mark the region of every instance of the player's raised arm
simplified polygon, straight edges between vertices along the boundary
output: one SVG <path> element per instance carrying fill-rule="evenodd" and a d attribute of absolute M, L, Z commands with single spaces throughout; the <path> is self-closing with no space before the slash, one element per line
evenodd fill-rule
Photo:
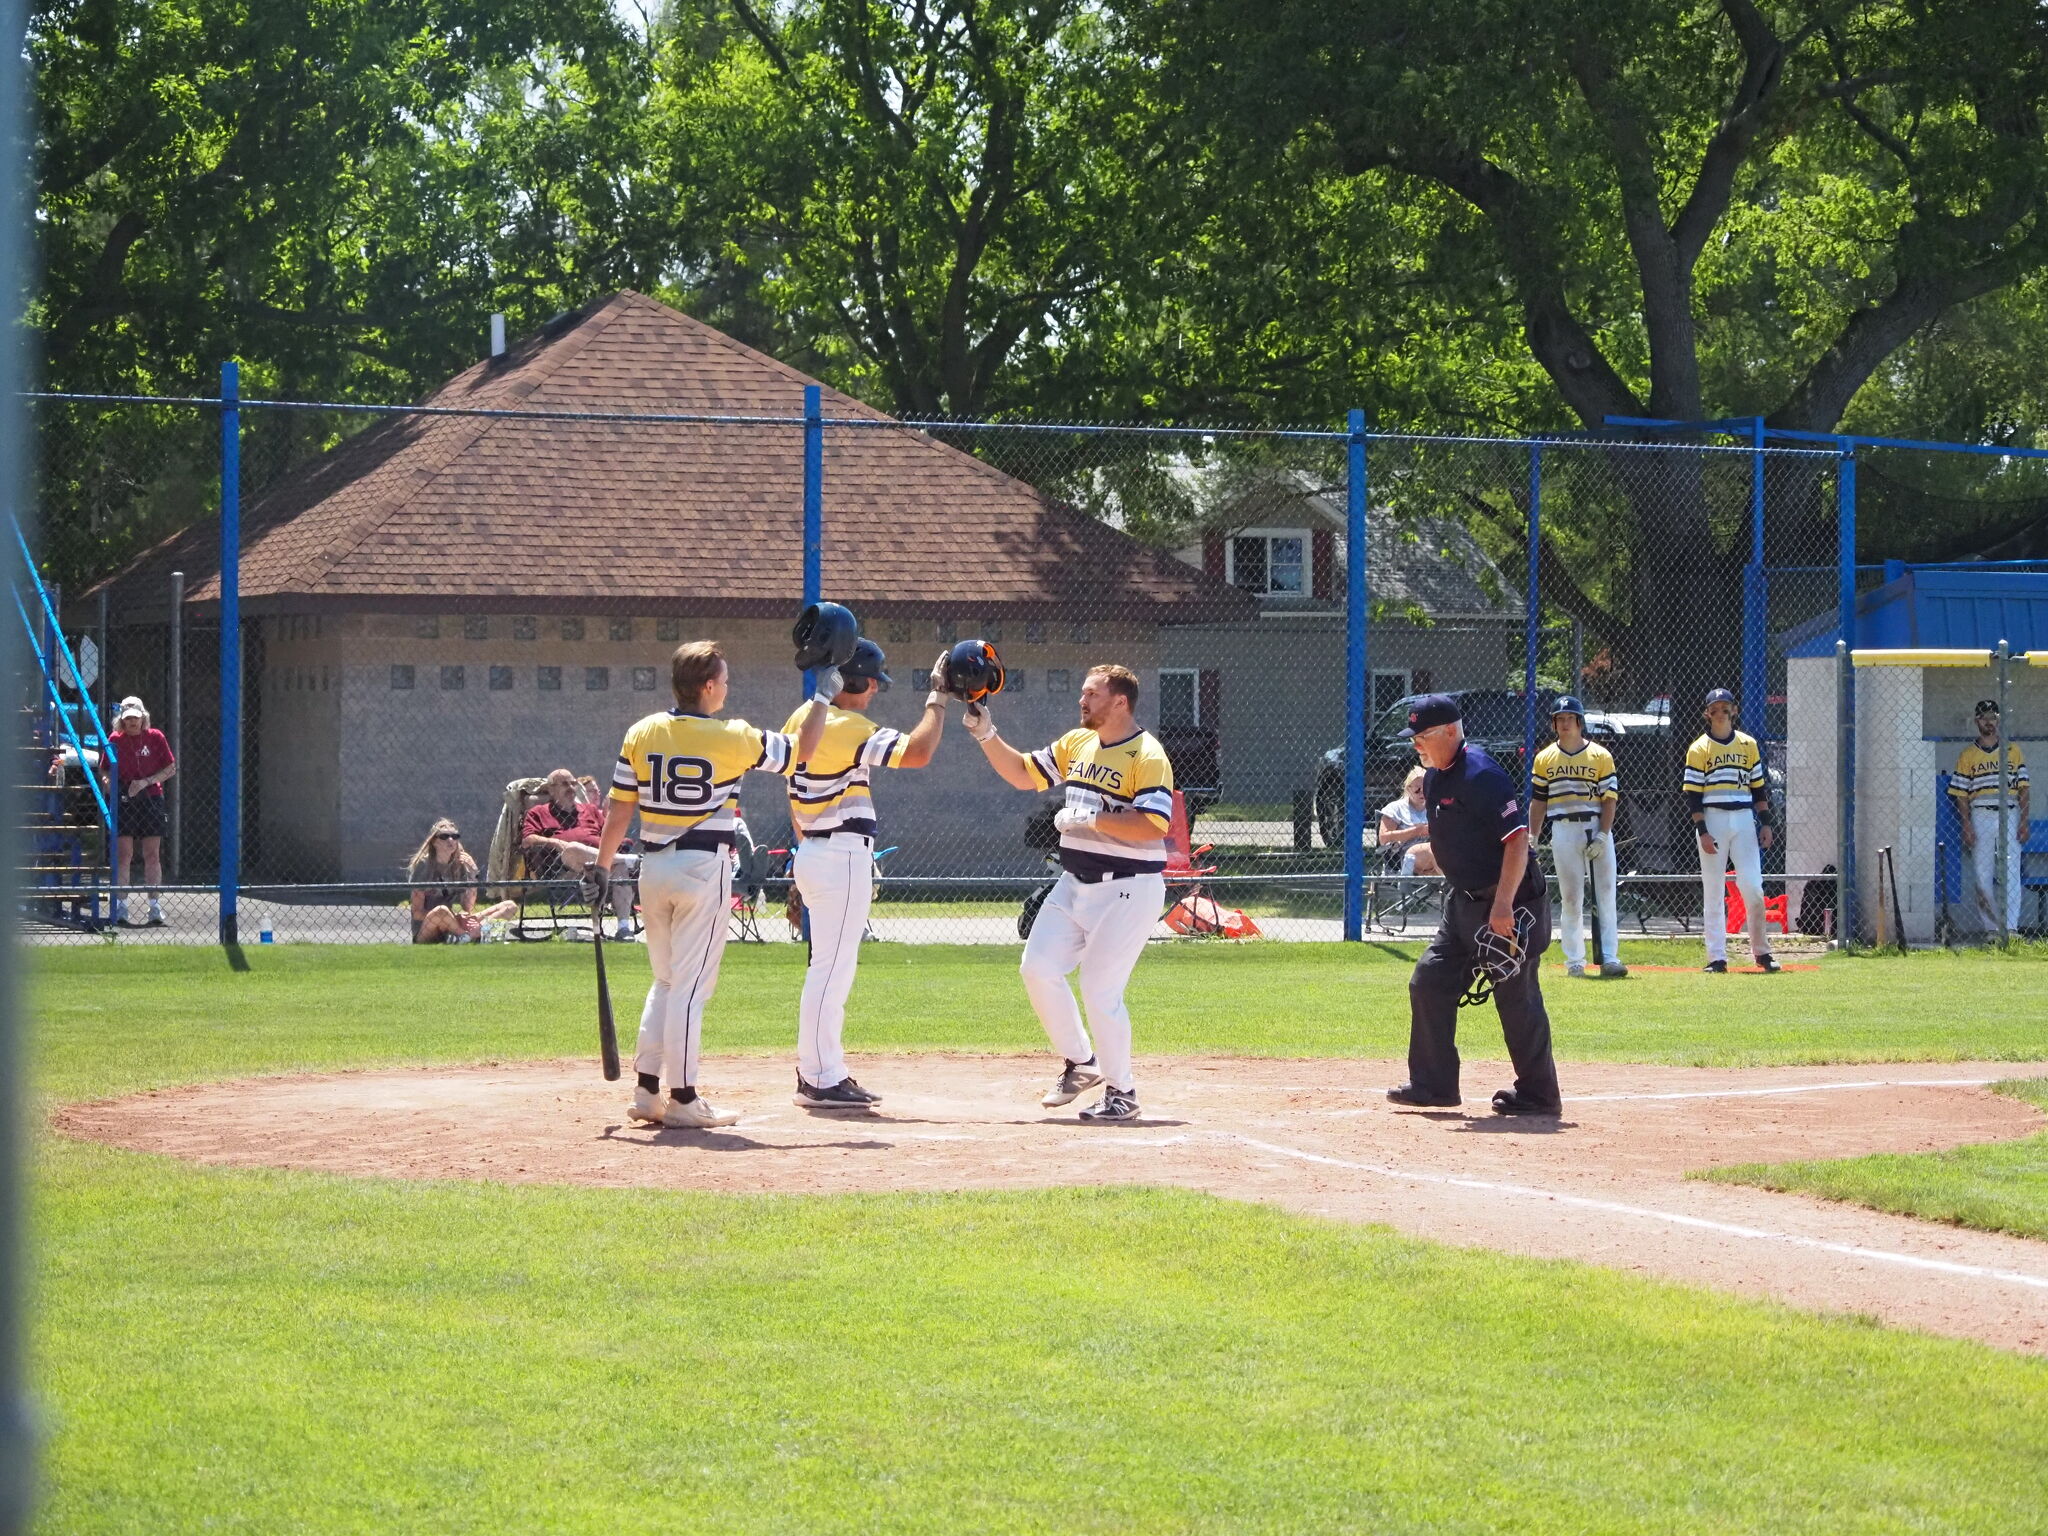
<path fill-rule="evenodd" d="M 970 704 L 964 716 L 965 728 L 981 747 L 989 763 L 1011 787 L 1028 792 L 1038 792 L 1049 786 L 1033 772 L 1027 755 L 1003 741 L 999 734 L 991 712 L 984 703 Z"/>
<path fill-rule="evenodd" d="M 901 746 L 897 766 L 904 769 L 924 768 L 931 762 L 942 734 L 949 698 L 940 686 L 943 676 L 945 659 L 942 655 L 931 671 L 932 686 L 925 702 L 924 712 L 918 724 L 908 733 Z"/>

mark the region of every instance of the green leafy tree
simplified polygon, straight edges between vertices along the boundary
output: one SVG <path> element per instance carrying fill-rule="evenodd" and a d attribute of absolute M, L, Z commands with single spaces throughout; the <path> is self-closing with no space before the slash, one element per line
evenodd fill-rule
<path fill-rule="evenodd" d="M 1243 0 L 1179 0 L 1128 11 L 1133 29 L 1162 60 L 1161 91 L 1208 167 L 1221 213 L 1188 260 L 1226 275 L 1256 269 L 1290 218 L 1303 213 L 1317 254 L 1248 288 L 1273 318 L 1189 368 L 1251 389 L 1284 362 L 1313 381 L 1296 397 L 1333 412 L 1332 387 L 1367 393 L 1377 405 L 1452 409 L 1529 428 L 1598 426 L 1614 415 L 1681 419 L 1760 414 L 1779 426 L 1828 432 L 1910 347 L 2048 265 L 2048 154 L 2040 118 L 2048 81 L 2048 20 L 2023 0 L 1758 5 L 1749 1 L 1383 0 L 1274 7 Z M 1746 548 L 1742 485 L 1698 463 L 1580 454 L 1553 502 L 1541 565 L 1547 601 L 1590 625 L 1640 687 L 1684 686 L 1732 674 L 1733 625 L 1697 625 L 1701 610 L 1734 610 Z M 1825 551 L 1826 485 L 1790 470 L 1775 486 L 1774 561 Z M 1525 523 L 1519 493 L 1499 477 L 1457 485 L 1440 473 L 1430 485 L 1511 551 Z M 1344 265 L 1361 281 L 1346 294 L 1308 270 L 1316 258 Z M 1245 300 L 1232 291 L 1208 314 L 1236 315 Z"/>

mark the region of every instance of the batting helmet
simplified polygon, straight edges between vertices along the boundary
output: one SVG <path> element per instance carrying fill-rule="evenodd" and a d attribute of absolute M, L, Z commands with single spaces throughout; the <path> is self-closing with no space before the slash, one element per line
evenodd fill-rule
<path fill-rule="evenodd" d="M 856 642 L 851 657 L 839 667 L 843 680 L 849 684 L 872 679 L 882 691 L 891 685 L 891 679 L 886 671 L 886 655 L 880 646 L 873 641 L 863 637 Z"/>
<path fill-rule="evenodd" d="M 1553 703 L 1550 712 L 1553 719 L 1562 714 L 1572 714 L 1578 716 L 1582 728 L 1585 722 L 1585 713 L 1582 703 L 1577 697 L 1570 695 L 1560 695 Z"/>
<path fill-rule="evenodd" d="M 1459 1000 L 1461 1007 L 1484 1003 L 1498 987 L 1513 979 L 1528 964 L 1535 963 L 1528 944 L 1535 919 L 1532 909 L 1517 906 L 1514 910 L 1515 934 L 1511 937 L 1501 936 L 1489 926 L 1482 927 L 1476 937 L 1477 965 L 1466 990 Z"/>
<path fill-rule="evenodd" d="M 796 646 L 795 665 L 803 671 L 823 667 L 844 667 L 853 657 L 859 635 L 859 622 L 850 610 L 836 603 L 823 602 L 813 604 L 804 609 L 792 631 L 792 638 Z"/>
<path fill-rule="evenodd" d="M 994 647 L 983 639 L 958 641 L 947 653 L 944 663 L 944 676 L 936 685 L 943 691 L 969 703 L 1001 693 L 1005 679 L 1005 670 Z"/>

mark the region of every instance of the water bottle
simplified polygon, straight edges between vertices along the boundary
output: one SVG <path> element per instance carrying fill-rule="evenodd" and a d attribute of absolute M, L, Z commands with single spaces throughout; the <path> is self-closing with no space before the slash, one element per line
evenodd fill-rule
<path fill-rule="evenodd" d="M 270 919 L 266 917 L 262 921 L 259 932 L 259 943 L 263 945 L 269 945 L 274 943 L 274 934 Z"/>

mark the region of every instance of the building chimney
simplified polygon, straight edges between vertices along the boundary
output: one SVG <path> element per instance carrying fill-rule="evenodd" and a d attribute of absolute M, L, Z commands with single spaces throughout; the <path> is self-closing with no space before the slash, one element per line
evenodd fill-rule
<path fill-rule="evenodd" d="M 506 340 L 505 317 L 503 313 L 493 313 L 490 318 L 490 356 L 495 359 L 503 357 L 507 349 Z"/>

